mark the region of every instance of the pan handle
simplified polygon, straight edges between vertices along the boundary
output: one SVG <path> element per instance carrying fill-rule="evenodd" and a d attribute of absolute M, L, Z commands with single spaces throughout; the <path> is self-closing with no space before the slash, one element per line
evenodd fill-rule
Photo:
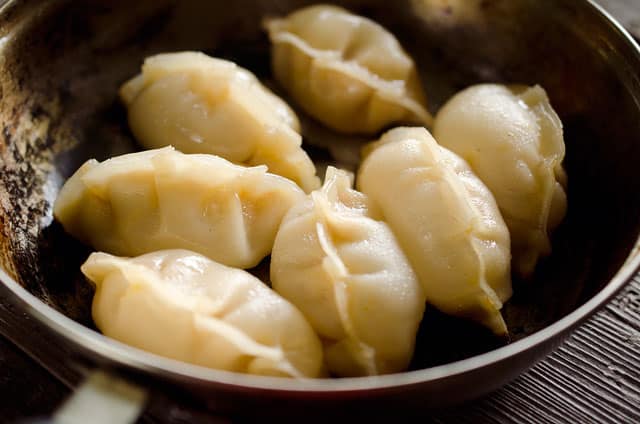
<path fill-rule="evenodd" d="M 147 399 L 147 392 L 141 388 L 103 371 L 94 371 L 86 378 L 78 388 L 58 409 L 53 415 L 53 422 L 57 424 L 82 424 L 90 422 L 94 424 L 127 424 L 135 422 L 144 409 Z"/>
<path fill-rule="evenodd" d="M 98 370 L 88 375 L 80 385 L 64 403 L 56 410 L 50 418 L 40 418 L 24 420 L 20 424 L 127 424 L 134 423 L 142 413 L 146 405 L 148 396 L 145 390 L 104 371 Z"/>
<path fill-rule="evenodd" d="M 22 420 L 21 423 L 60 423 L 64 424 L 87 423 L 112 423 L 117 424 L 134 422 L 142 413 L 150 396 L 149 391 L 124 380 L 107 366 L 109 371 L 105 371 L 105 363 L 93 359 L 91 355 L 83 351 L 81 345 L 62 339 L 58 333 L 51 331 L 35 313 L 46 307 L 33 297 L 31 304 L 18 295 L 21 291 L 28 300 L 32 296 L 15 283 L 0 281 L 0 337 L 4 336 L 58 379 L 72 389 L 72 395 L 50 416 Z"/>

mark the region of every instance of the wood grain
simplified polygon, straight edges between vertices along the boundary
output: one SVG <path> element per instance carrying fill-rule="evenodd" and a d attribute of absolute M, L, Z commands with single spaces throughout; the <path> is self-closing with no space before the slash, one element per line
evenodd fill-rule
<path fill-rule="evenodd" d="M 525 423 L 537 422 L 554 423 L 590 423 L 605 422 L 640 423 L 640 279 L 637 275 L 633 282 L 608 306 L 585 324 L 556 351 L 528 372 L 506 387 L 484 398 L 454 410 L 445 411 L 433 417 L 438 422 L 502 422 Z"/>

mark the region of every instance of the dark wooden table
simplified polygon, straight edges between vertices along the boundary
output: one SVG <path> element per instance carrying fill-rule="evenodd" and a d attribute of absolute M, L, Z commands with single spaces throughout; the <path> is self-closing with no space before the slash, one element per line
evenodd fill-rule
<path fill-rule="evenodd" d="M 504 422 L 527 423 L 590 423 L 595 422 L 640 423 L 640 275 L 616 299 L 578 330 L 556 351 L 529 371 L 507 386 L 481 399 L 425 417 L 424 421 L 454 423 Z M 0 337 L 0 423 L 11 422 L 19 419 L 50 414 L 69 393 L 68 389 L 8 341 Z M 598 0 L 601 4 L 623 23 L 635 35 L 640 38 L 640 0 Z M 213 417 L 193 417 L 186 413 L 169 414 L 172 422 L 210 421 Z"/>

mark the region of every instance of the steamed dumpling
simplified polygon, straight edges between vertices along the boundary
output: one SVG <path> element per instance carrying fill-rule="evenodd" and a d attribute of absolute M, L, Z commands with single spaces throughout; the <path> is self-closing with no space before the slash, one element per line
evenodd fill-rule
<path fill-rule="evenodd" d="M 302 108 L 317 120 L 338 131 L 349 133 L 373 134 L 393 123 L 430 124 L 432 118 L 426 107 L 426 102 L 414 63 L 392 34 L 376 23 L 366 18 L 352 14 L 342 8 L 326 5 L 316 5 L 301 9 L 284 18 L 269 20 L 266 25 L 272 44 L 272 67 L 276 79 Z"/>
<path fill-rule="evenodd" d="M 323 189 L 312 192 L 306 201 L 293 207 L 285 217 L 278 232 L 271 258 L 271 278 L 274 289 L 300 309 L 323 340 L 325 357 L 328 370 L 338 376 L 376 375 L 406 370 L 413 353 L 416 333 L 424 311 L 425 299 L 422 288 L 389 227 L 372 216 L 365 196 L 351 188 L 352 181 L 348 173 L 329 167 Z"/>
<path fill-rule="evenodd" d="M 565 175 L 562 164 L 565 153 L 562 124 L 552 107 L 545 91 L 539 86 L 532 87 L 486 84 L 471 87 L 454 96 L 438 113 L 434 128 L 434 135 L 440 144 L 455 152 L 467 161 L 474 171 L 493 193 L 506 223 L 511 233 L 514 268 L 519 274 L 526 276 L 532 273 L 539 258 L 549 254 L 551 250 L 549 235 L 561 222 L 566 212 Z"/>
<path fill-rule="evenodd" d="M 265 166 L 249 168 L 233 164 L 219 157 L 200 154 L 186 155 L 169 147 L 119 156 L 100 163 L 95 160 L 88 160 L 63 186 L 54 205 L 54 215 L 62 224 L 67 232 L 98 250 L 125 256 L 134 256 L 162 249 L 184 248 L 198 252 L 228 266 L 247 268 L 257 265 L 271 250 L 278 227 L 284 215 L 292 205 L 305 199 L 305 193 L 291 181 L 279 176 L 267 173 Z"/>
<path fill-rule="evenodd" d="M 120 90 L 120 97 L 128 108 L 129 124 L 134 135 L 143 146 L 151 149 L 172 145 L 184 153 L 206 153 L 218 155 L 233 162 L 249 165 L 267 165 L 270 172 L 290 178 L 308 192 L 320 186 L 314 165 L 301 146 L 298 118 L 288 105 L 262 85 L 253 74 L 229 61 L 213 58 L 197 52 L 181 52 L 153 56 L 146 59 L 142 68 L 142 73 L 125 83 Z"/>
<path fill-rule="evenodd" d="M 509 232 L 499 212 L 493 196 L 480 180 L 474 175 L 467 164 L 455 154 L 438 145 L 425 128 L 396 128 L 384 134 L 378 142 L 370 146 L 358 174 L 358 187 L 378 208 L 397 238 L 423 286 L 428 301 L 444 313 L 474 319 L 500 335 L 508 332 L 500 311 L 502 305 L 511 296 Z"/>
<path fill-rule="evenodd" d="M 92 308 L 93 319 L 98 328 L 107 336 L 133 346 L 162 356 L 212 368 L 252 374 L 299 377 L 315 377 L 320 374 L 322 363 L 321 344 L 312 328 L 298 310 L 246 271 L 230 268 L 212 261 L 198 254 L 184 250 L 165 250 L 133 258 L 122 258 L 103 253 L 93 253 L 83 265 L 82 272 L 97 286 Z"/>

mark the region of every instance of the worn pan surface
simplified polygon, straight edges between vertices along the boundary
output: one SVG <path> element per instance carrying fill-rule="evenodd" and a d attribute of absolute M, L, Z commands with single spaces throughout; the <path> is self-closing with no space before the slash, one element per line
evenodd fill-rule
<path fill-rule="evenodd" d="M 498 387 L 554 347 L 566 333 L 614 294 L 629 279 L 639 262 L 632 257 L 640 229 L 640 179 L 636 170 L 640 159 L 640 53 L 629 36 L 588 1 L 556 0 L 485 0 L 345 1 L 340 4 L 376 20 L 394 32 L 419 65 L 433 112 L 455 91 L 475 82 L 494 81 L 544 85 L 565 125 L 569 207 L 567 218 L 553 239 L 553 255 L 540 265 L 532 281 L 515 281 L 515 295 L 504 310 L 512 338 L 508 345 L 478 327 L 428 311 L 421 328 L 411 372 L 383 377 L 316 381 L 298 381 L 237 375 L 181 364 L 129 348 L 97 334 L 90 315 L 91 289 L 78 269 L 91 250 L 67 236 L 52 218 L 51 207 L 61 183 L 86 159 L 107 157 L 138 149 L 127 127 L 125 111 L 116 100 L 117 86 L 137 71 L 144 56 L 163 51 L 199 50 L 235 61 L 270 81 L 268 41 L 259 24 L 265 15 L 279 15 L 311 2 L 291 0 L 255 1 L 52 1 L 18 0 L 5 4 L 0 11 L 0 276 L 2 297 L 43 332 L 72 353 L 67 360 L 124 371 L 154 388 L 160 380 L 212 408 L 270 413 L 317 410 L 438 406 L 467 399 Z M 42 341 L 22 334 L 20 344 L 33 354 Z M 330 156 L 322 148 L 308 147 L 322 161 Z"/>

